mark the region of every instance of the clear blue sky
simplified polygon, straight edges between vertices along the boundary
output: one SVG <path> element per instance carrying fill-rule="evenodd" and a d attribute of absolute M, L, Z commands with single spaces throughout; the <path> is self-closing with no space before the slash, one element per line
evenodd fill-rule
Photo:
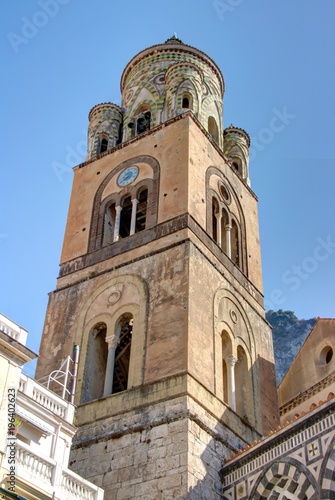
<path fill-rule="evenodd" d="M 334 216 L 335 154 L 334 150 L 335 84 L 335 4 L 333 0 L 282 0 L 276 3 L 265 0 L 187 0 L 114 2 L 106 0 L 13 0 L 2 5 L 1 31 L 2 92 L 1 177 L 2 205 L 0 223 L 1 286 L 0 311 L 29 330 L 28 347 L 38 351 L 47 303 L 47 293 L 55 289 L 72 179 L 72 167 L 84 159 L 88 111 L 97 103 L 108 101 L 120 103 L 119 83 L 122 70 L 134 55 L 148 46 L 163 42 L 175 32 L 183 41 L 204 51 L 219 64 L 225 78 L 224 125 L 234 124 L 247 130 L 252 139 L 253 150 L 250 171 L 252 187 L 259 198 L 259 209 L 266 308 L 294 310 L 299 318 L 334 317 L 335 277 L 335 237 Z"/>

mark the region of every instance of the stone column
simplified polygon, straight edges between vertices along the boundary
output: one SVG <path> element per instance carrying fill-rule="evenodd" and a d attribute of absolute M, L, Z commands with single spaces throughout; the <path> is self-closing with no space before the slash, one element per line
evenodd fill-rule
<path fill-rule="evenodd" d="M 116 212 L 114 229 L 113 242 L 115 242 L 119 240 L 120 219 L 122 208 L 121 206 L 117 206 L 115 209 Z"/>
<path fill-rule="evenodd" d="M 135 233 L 136 225 L 136 216 L 138 201 L 136 198 L 131 200 L 132 202 L 132 207 L 131 220 L 130 235 L 136 234 Z"/>
<path fill-rule="evenodd" d="M 237 361 L 237 359 L 234 355 L 230 355 L 226 357 L 227 368 L 228 396 L 228 404 L 235 412 L 236 410 L 236 404 L 235 383 L 235 378 L 234 367 Z"/>
<path fill-rule="evenodd" d="M 226 231 L 226 252 L 229 258 L 231 258 L 231 231 L 232 227 L 231 224 L 227 224 L 225 227 Z"/>
<path fill-rule="evenodd" d="M 113 382 L 114 371 L 115 361 L 115 352 L 120 340 L 116 334 L 106 337 L 106 341 L 108 344 L 108 355 L 106 369 L 104 387 L 103 396 L 107 396 L 112 394 Z"/>

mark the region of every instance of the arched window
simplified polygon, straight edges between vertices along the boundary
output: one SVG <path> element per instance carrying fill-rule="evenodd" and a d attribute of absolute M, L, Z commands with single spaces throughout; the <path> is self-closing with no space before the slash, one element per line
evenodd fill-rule
<path fill-rule="evenodd" d="M 222 372 L 223 394 L 223 401 L 227 404 L 229 404 L 228 385 L 228 376 L 227 357 L 231 354 L 231 350 L 232 350 L 230 337 L 226 331 L 223 331 L 221 335 L 222 349 Z"/>
<path fill-rule="evenodd" d="M 97 323 L 91 330 L 89 336 L 86 363 L 84 381 L 84 385 L 83 402 L 87 402 L 99 398 L 103 396 L 105 375 L 108 355 L 108 346 L 106 342 L 106 338 L 107 328 L 105 323 Z"/>
<path fill-rule="evenodd" d="M 233 218 L 231 226 L 231 260 L 238 266 L 240 266 L 240 262 L 239 241 L 239 230 L 237 224 Z"/>
<path fill-rule="evenodd" d="M 229 220 L 227 211 L 223 208 L 222 210 L 221 223 L 221 233 L 222 237 L 221 246 L 222 251 L 226 253 L 227 255 L 228 251 L 229 241 L 227 241 L 228 236 L 227 233 L 227 227 L 229 223 Z"/>
<path fill-rule="evenodd" d="M 136 131 L 136 135 L 138 135 L 145 132 L 150 129 L 151 121 L 151 113 L 150 106 L 146 104 L 144 104 L 140 106 L 140 107 L 137 111 L 134 120 L 130 122 L 128 126 L 132 125 L 131 126 L 132 130 L 132 134 L 135 135 L 135 131 Z"/>
<path fill-rule="evenodd" d="M 182 96 L 182 108 L 185 109 L 193 109 L 193 97 L 191 93 L 189 92 L 184 92 Z"/>
<path fill-rule="evenodd" d="M 211 115 L 208 119 L 208 132 L 212 137 L 214 141 L 218 143 L 219 139 L 219 135 L 218 128 L 216 121 Z"/>
<path fill-rule="evenodd" d="M 189 98 L 187 97 L 183 97 L 182 102 L 182 108 L 186 108 L 184 109 L 190 108 Z"/>
<path fill-rule="evenodd" d="M 130 314 L 124 314 L 118 322 L 116 329 L 116 335 L 119 340 L 115 352 L 115 356 L 112 393 L 113 394 L 126 390 L 128 386 L 128 379 L 130 359 L 133 322 L 133 316 Z"/>
<path fill-rule="evenodd" d="M 101 141 L 100 148 L 100 153 L 102 153 L 106 151 L 107 151 L 108 147 L 108 138 L 107 138 L 104 136 Z"/>
<path fill-rule="evenodd" d="M 130 234 L 131 222 L 132 206 L 131 197 L 132 196 L 128 195 L 123 198 L 122 207 L 120 218 L 119 237 L 122 238 L 128 237 Z"/>
<path fill-rule="evenodd" d="M 101 246 L 106 246 L 145 230 L 147 226 L 147 221 L 150 220 L 150 213 L 148 218 L 148 202 L 149 190 L 147 186 L 142 186 L 137 190 L 135 198 L 134 187 L 132 190 L 132 194 L 128 193 L 123 196 L 119 203 L 110 201 L 106 203 L 103 216 L 103 222 L 99 236 Z M 115 198 L 116 195 L 110 195 Z"/>
<path fill-rule="evenodd" d="M 106 209 L 104 218 L 103 237 L 103 246 L 109 245 L 109 244 L 113 243 L 114 239 L 115 218 L 116 216 L 115 203 L 111 203 L 113 204 L 108 205 Z"/>
<path fill-rule="evenodd" d="M 144 230 L 146 225 L 146 221 L 147 205 L 148 192 L 147 188 L 145 188 L 140 190 L 138 194 L 137 200 L 136 215 L 135 232 L 139 232 Z"/>
<path fill-rule="evenodd" d="M 150 129 L 151 113 L 152 112 L 148 111 L 140 115 L 137 119 L 137 133 L 138 135 Z"/>
<path fill-rule="evenodd" d="M 216 198 L 214 196 L 212 199 L 212 237 L 215 242 L 218 242 L 218 220 L 219 208 L 219 204 Z"/>
<path fill-rule="evenodd" d="M 239 174 L 243 175 L 242 168 L 242 162 L 240 158 L 238 157 L 234 157 L 232 160 L 232 165 L 233 169 L 239 173 Z"/>
<path fill-rule="evenodd" d="M 237 361 L 235 367 L 235 373 L 236 395 L 236 411 L 240 416 L 244 418 L 248 418 L 248 401 L 249 397 L 248 370 L 247 356 L 242 346 L 238 346 L 237 351 Z"/>

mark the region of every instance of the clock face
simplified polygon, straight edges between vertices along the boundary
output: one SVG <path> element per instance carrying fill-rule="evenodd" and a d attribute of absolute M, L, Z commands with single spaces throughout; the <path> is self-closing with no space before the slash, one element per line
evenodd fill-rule
<path fill-rule="evenodd" d="M 117 182 L 120 187 L 126 186 L 127 185 L 134 181 L 138 175 L 140 169 L 136 166 L 132 166 L 127 168 L 120 173 Z"/>

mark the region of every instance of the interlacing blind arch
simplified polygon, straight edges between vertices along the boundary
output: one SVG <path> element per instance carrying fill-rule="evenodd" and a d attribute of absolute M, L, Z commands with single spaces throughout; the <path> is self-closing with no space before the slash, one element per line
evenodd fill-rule
<path fill-rule="evenodd" d="M 76 404 L 86 403 L 102 397 L 107 397 L 143 384 L 145 346 L 147 331 L 147 312 L 148 294 L 146 282 L 139 276 L 124 274 L 108 280 L 92 290 L 92 292 L 83 305 L 78 317 L 76 336 L 75 342 L 79 345 L 82 354 L 78 366 L 78 379 L 76 399 Z"/>
<path fill-rule="evenodd" d="M 221 249 L 223 253 L 227 255 L 236 266 L 246 273 L 246 244 L 245 227 L 243 213 L 236 194 L 228 181 L 219 170 L 214 167 L 210 167 L 207 172 L 207 231 L 211 237 Z"/>
<path fill-rule="evenodd" d="M 255 401 L 257 400 L 257 387 L 254 382 L 255 348 L 255 339 L 246 314 L 242 306 L 228 289 L 219 288 L 215 294 L 214 301 L 214 342 L 215 360 L 214 364 L 215 370 L 215 394 L 220 399 L 243 419 L 252 425 L 255 423 L 256 413 Z"/>
<path fill-rule="evenodd" d="M 152 157 L 143 155 L 132 158 L 115 167 L 104 179 L 97 190 L 94 200 L 93 205 L 88 251 L 94 251 L 152 227 L 157 223 L 157 214 L 159 194 L 159 180 L 160 170 L 159 163 Z M 121 172 L 125 171 L 130 167 L 135 167 L 138 171 L 137 177 L 130 184 L 123 187 L 117 185 L 117 180 Z M 109 194 L 104 195 L 109 186 L 113 186 Z M 146 175 L 143 179 L 142 164 L 145 168 Z M 148 165 L 152 173 L 148 175 Z"/>

